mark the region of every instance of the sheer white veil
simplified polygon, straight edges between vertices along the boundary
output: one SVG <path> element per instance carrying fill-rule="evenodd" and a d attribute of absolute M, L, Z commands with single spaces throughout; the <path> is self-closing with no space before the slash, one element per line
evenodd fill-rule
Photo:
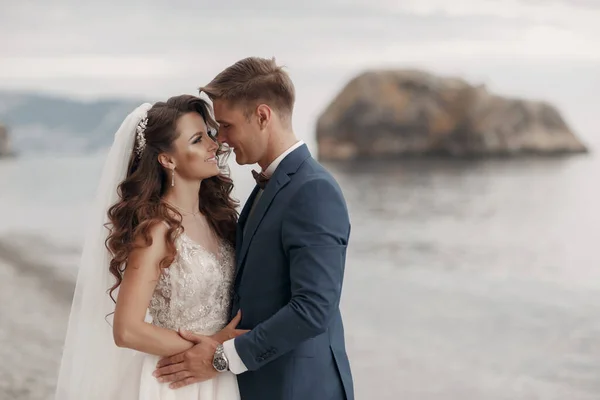
<path fill-rule="evenodd" d="M 136 351 L 120 348 L 114 344 L 112 332 L 112 315 L 114 304 L 106 291 L 116 282 L 109 271 L 110 254 L 105 246 L 108 231 L 104 224 L 108 222 L 107 210 L 118 201 L 117 187 L 126 177 L 129 161 L 135 144 L 136 128 L 141 120 L 146 116 L 152 104 L 144 103 L 127 116 L 114 136 L 114 141 L 104 165 L 94 204 L 90 215 L 82 253 L 61 363 L 55 396 L 56 400 L 105 400 L 117 398 L 116 390 L 123 384 L 119 379 L 136 359 Z"/>

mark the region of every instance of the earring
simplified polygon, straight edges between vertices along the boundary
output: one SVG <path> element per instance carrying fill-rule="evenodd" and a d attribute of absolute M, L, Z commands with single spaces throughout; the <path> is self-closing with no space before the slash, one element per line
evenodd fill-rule
<path fill-rule="evenodd" d="M 175 168 L 173 168 L 172 171 L 172 182 L 171 186 L 174 187 L 175 185 Z"/>

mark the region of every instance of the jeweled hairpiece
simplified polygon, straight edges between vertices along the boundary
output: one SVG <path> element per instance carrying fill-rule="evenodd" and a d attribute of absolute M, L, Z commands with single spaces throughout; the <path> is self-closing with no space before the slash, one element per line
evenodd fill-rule
<path fill-rule="evenodd" d="M 136 130 L 136 142 L 135 151 L 138 158 L 140 157 L 143 151 L 146 146 L 145 132 L 148 121 L 147 115 L 137 124 Z"/>

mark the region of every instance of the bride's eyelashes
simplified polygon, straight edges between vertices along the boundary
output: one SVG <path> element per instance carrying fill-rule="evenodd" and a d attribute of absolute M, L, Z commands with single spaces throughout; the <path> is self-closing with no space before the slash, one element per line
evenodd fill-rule
<path fill-rule="evenodd" d="M 192 143 L 194 144 L 198 143 L 202 141 L 202 134 L 199 134 L 193 141 Z"/>

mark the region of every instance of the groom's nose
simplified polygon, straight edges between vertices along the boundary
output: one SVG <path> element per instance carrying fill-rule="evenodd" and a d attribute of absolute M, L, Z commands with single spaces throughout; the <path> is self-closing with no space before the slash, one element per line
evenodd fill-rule
<path fill-rule="evenodd" d="M 222 144 L 226 144 L 227 143 L 226 140 L 227 139 L 226 136 L 224 132 L 224 130 L 219 130 L 216 136 L 216 140 L 220 143 Z"/>

